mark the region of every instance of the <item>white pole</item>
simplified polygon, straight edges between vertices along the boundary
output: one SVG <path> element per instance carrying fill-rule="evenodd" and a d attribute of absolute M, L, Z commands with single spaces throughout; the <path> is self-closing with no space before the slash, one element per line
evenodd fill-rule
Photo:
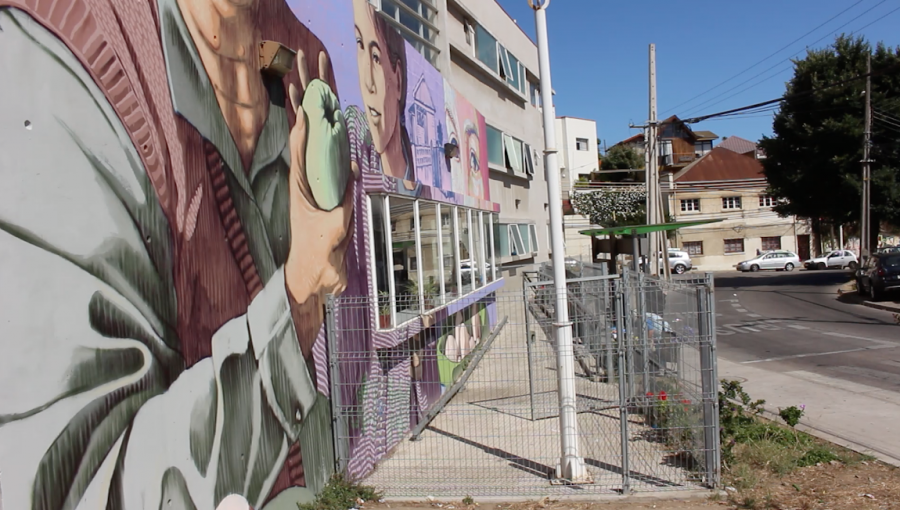
<path fill-rule="evenodd" d="M 839 225 L 839 249 L 844 249 L 844 244 L 843 229 L 842 225 Z"/>
<path fill-rule="evenodd" d="M 560 411 L 560 438 L 561 454 L 556 473 L 557 477 L 576 483 L 584 483 L 590 481 L 582 459 L 579 455 L 579 436 L 576 409 L 575 367 L 571 325 L 568 314 L 568 302 L 566 288 L 566 277 L 560 178 L 557 156 L 554 113 L 546 17 L 546 10 L 551 0 L 527 0 L 535 13 L 535 18 L 543 108 L 545 151 L 545 169 L 547 174 L 552 260 L 556 298 L 556 321 L 553 325 L 555 329 L 557 346 L 558 392 Z"/>

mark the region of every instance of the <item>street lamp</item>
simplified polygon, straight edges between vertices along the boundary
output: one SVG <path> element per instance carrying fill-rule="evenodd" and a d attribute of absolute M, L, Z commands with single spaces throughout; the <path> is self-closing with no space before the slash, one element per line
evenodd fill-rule
<path fill-rule="evenodd" d="M 579 435 L 576 408 L 576 399 L 574 353 L 571 324 L 568 313 L 564 239 L 560 182 L 560 174 L 557 157 L 555 126 L 546 19 L 546 10 L 551 0 L 528 0 L 528 4 L 535 12 L 535 21 L 538 47 L 545 148 L 545 168 L 547 175 L 553 272 L 556 297 L 556 317 L 553 326 L 555 330 L 557 353 L 558 394 L 560 410 L 560 439 L 561 455 L 556 470 L 556 477 L 571 483 L 590 483 L 590 476 L 585 467 L 584 460 L 579 454 Z"/>

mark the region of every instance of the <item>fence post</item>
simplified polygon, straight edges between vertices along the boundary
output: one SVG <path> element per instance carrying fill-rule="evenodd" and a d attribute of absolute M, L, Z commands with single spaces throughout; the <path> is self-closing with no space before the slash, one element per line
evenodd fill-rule
<path fill-rule="evenodd" d="M 526 344 L 527 350 L 528 375 L 530 406 L 530 411 L 531 421 L 535 420 L 534 390 L 533 357 L 533 334 L 531 330 L 529 303 L 530 296 L 534 293 L 534 287 L 529 285 L 528 281 L 523 275 L 523 290 L 525 311 Z"/>
<path fill-rule="evenodd" d="M 714 347 L 715 315 L 710 311 L 714 309 L 712 301 L 712 275 L 708 274 L 705 283 L 697 287 L 697 303 L 700 349 L 701 377 L 703 408 L 704 454 L 707 484 L 712 488 L 717 487 L 719 475 L 718 457 L 719 441 L 718 408 L 718 398 L 716 374 L 716 353 Z"/>
<path fill-rule="evenodd" d="M 717 358 L 716 313 L 716 308 L 715 285 L 713 273 L 706 273 L 708 289 L 707 293 L 708 305 L 709 343 L 710 349 L 711 378 L 713 385 L 713 453 L 714 467 L 711 487 L 718 487 L 721 482 L 721 455 L 720 432 L 720 414 L 718 396 L 719 384 Z"/>
<path fill-rule="evenodd" d="M 630 471 L 628 431 L 628 403 L 629 399 L 626 386 L 629 379 L 629 373 L 626 367 L 626 350 L 625 346 L 626 336 L 624 331 L 625 321 L 623 316 L 625 307 L 623 302 L 624 290 L 629 287 L 620 280 L 614 283 L 615 305 L 617 338 L 618 374 L 619 405 L 620 415 L 620 437 L 622 473 L 622 495 L 631 493 L 630 482 Z"/>
<path fill-rule="evenodd" d="M 346 426 L 346 420 L 343 414 L 341 387 L 341 376 L 339 358 L 340 353 L 336 323 L 335 296 L 329 293 L 326 297 L 325 310 L 327 350 L 329 369 L 330 394 L 334 456 L 336 473 L 344 474 L 349 457 L 349 433 Z"/>
<path fill-rule="evenodd" d="M 638 319 L 640 326 L 640 342 L 642 369 L 642 385 L 641 394 L 651 391 L 649 376 L 650 369 L 649 350 L 648 346 L 649 342 L 649 333 L 646 316 L 647 312 L 646 299 L 647 289 L 646 287 L 647 283 L 645 274 L 642 272 L 638 272 Z"/>

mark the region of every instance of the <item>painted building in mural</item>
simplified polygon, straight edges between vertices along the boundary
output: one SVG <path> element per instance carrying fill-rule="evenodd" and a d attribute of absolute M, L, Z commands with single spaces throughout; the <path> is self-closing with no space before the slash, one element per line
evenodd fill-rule
<path fill-rule="evenodd" d="M 0 192 L 0 323 L 0 470 L 4 508 L 39 510 L 121 508 L 291 508 L 316 496 L 335 470 L 330 388 L 339 388 L 341 402 L 361 410 L 350 423 L 347 471 L 363 477 L 423 416 L 458 377 L 497 321 L 493 295 L 504 282 L 495 249 L 502 226 L 490 176 L 491 131 L 483 115 L 365 0 L 132 0 L 0 0 L 0 168 L 6 181 Z M 340 337 L 340 351 L 358 354 L 342 364 L 338 381 L 329 373 L 324 306 L 327 295 L 358 299 L 359 309 L 337 308 L 334 323 L 359 334 Z M 524 149 L 511 157 L 519 165 L 533 165 Z"/>

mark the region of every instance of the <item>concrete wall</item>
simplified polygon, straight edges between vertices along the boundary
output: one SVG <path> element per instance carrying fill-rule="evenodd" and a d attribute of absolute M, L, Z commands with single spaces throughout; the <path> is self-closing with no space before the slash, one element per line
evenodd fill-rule
<path fill-rule="evenodd" d="M 256 0 L 222 13 L 209 0 L 126 2 L 107 0 L 0 0 L 0 165 L 7 180 L 0 190 L 0 324 L 0 468 L 5 508 L 284 508 L 312 500 L 334 472 L 331 384 L 338 386 L 344 407 L 365 410 L 347 431 L 351 475 L 363 476 L 433 405 L 497 317 L 489 301 L 502 279 L 401 328 L 380 331 L 372 267 L 375 260 L 367 196 L 386 194 L 497 213 L 496 194 L 512 216 L 537 220 L 543 214 L 542 171 L 530 178 L 506 176 L 510 187 L 487 177 L 485 114 L 541 150 L 537 111 L 516 97 L 495 98 L 460 73 L 438 72 L 361 0 Z M 357 300 L 355 314 L 339 307 L 334 321 L 337 349 L 354 355 L 335 378 L 328 364 L 323 303 L 328 294 Z M 463 123 L 466 137 L 457 141 L 465 158 L 454 165 L 442 156 L 448 136 L 447 112 Z M 521 32 L 507 42 L 529 66 L 535 63 Z M 464 328 L 469 344 L 453 345 Z M 274 41 L 291 51 L 268 52 Z M 260 56 L 279 55 L 261 68 Z M 222 48 L 225 63 L 209 48 Z"/>

